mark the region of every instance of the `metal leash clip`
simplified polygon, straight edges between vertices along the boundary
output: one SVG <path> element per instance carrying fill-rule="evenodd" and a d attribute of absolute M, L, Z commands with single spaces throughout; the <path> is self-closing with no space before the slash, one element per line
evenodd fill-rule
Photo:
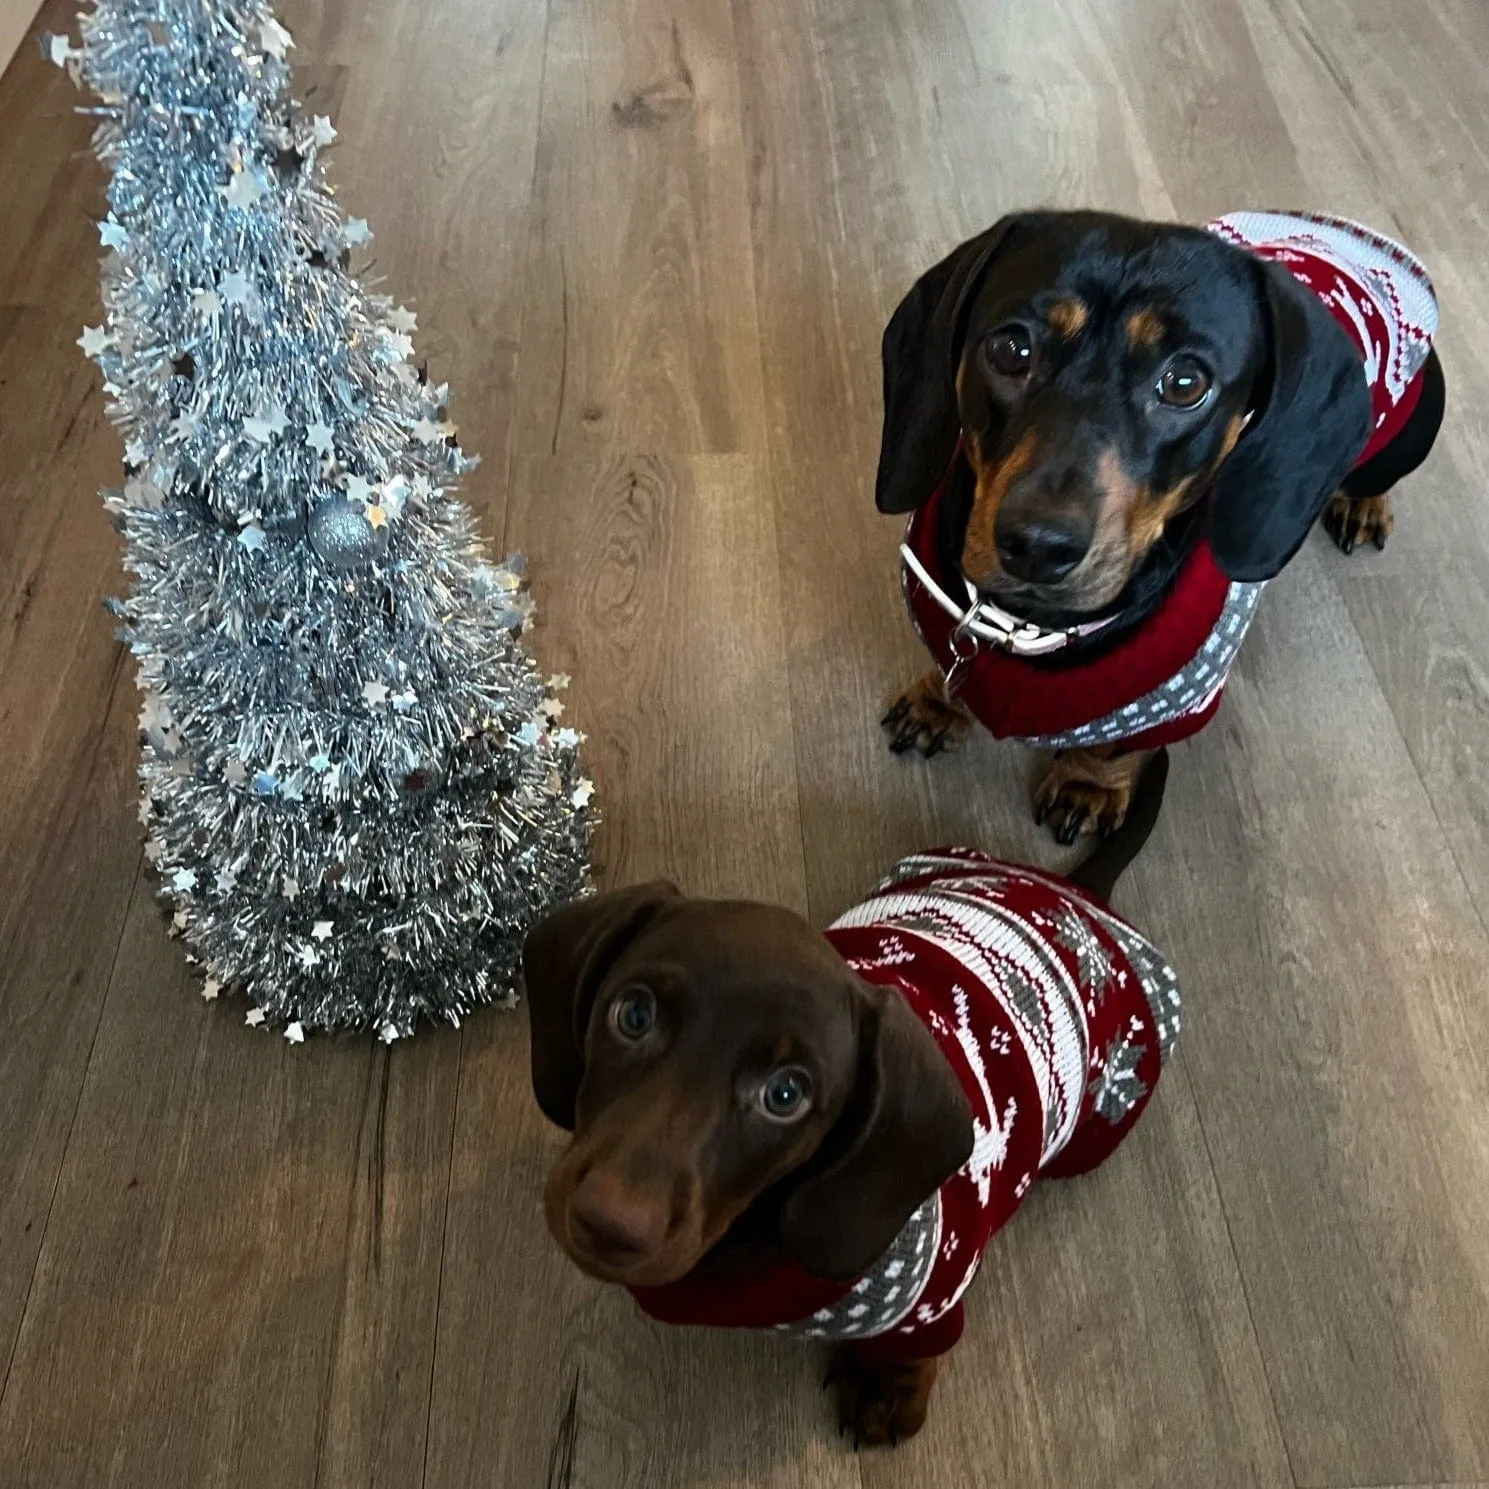
<path fill-rule="evenodd" d="M 979 605 L 976 599 L 948 635 L 948 645 L 953 657 L 952 665 L 943 672 L 943 687 L 949 699 L 966 675 L 979 651 L 979 640 L 970 628 L 977 617 Z"/>

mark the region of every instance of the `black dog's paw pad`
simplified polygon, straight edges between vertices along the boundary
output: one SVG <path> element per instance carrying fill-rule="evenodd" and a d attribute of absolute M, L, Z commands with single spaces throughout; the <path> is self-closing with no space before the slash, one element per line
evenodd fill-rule
<path fill-rule="evenodd" d="M 959 744 L 971 730 L 972 718 L 960 704 L 947 699 L 939 674 L 930 674 L 899 695 L 889 706 L 880 720 L 892 751 L 900 755 L 913 749 L 930 758 Z"/>
<path fill-rule="evenodd" d="M 1085 779 L 1078 773 L 1081 768 L 1076 757 L 1064 756 L 1056 759 L 1036 790 L 1034 802 L 1035 823 L 1046 825 L 1057 842 L 1064 847 L 1073 846 L 1081 836 L 1089 834 L 1107 837 L 1123 824 L 1132 797 L 1132 780 L 1124 778 L 1108 782 Z"/>
<path fill-rule="evenodd" d="M 1394 527 L 1394 517 L 1388 495 L 1357 499 L 1339 491 L 1331 500 L 1323 518 L 1325 530 L 1338 548 L 1348 556 L 1359 547 L 1371 545 L 1382 551 Z"/>

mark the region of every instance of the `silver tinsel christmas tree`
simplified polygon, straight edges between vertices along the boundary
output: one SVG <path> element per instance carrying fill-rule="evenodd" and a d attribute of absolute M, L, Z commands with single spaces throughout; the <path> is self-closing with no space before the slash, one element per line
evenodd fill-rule
<path fill-rule="evenodd" d="M 116 609 L 139 669 L 146 848 L 210 998 L 234 991 L 249 999 L 248 1023 L 280 1027 L 294 1041 L 312 1029 L 372 1028 L 388 1040 L 512 995 L 523 934 L 539 912 L 579 892 L 586 872 L 590 785 L 576 773 L 578 740 L 519 640 L 530 611 L 520 559 L 489 563 L 454 483 L 476 463 L 459 449 L 446 398 L 412 363 L 414 315 L 360 285 L 348 263 L 370 236 L 365 221 L 344 219 L 324 181 L 323 152 L 336 136 L 328 118 L 302 116 L 289 98 L 288 33 L 260 0 L 102 0 L 81 16 L 81 48 L 49 36 L 49 53 L 98 97 L 95 150 L 111 172 L 109 216 L 102 222 L 104 326 L 85 330 L 80 345 L 98 363 L 125 448 L 125 484 L 104 498 L 124 537 L 132 592 Z"/>

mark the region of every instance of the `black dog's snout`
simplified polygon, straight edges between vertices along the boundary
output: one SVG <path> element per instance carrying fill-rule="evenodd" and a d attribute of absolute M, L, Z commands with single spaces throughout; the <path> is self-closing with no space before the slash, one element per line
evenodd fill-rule
<path fill-rule="evenodd" d="M 1074 522 L 1056 517 L 1033 517 L 1026 519 L 1001 511 L 995 525 L 995 542 L 1002 567 L 1010 576 L 1029 583 L 1052 584 L 1064 578 L 1079 566 L 1089 547 L 1090 533 Z"/>

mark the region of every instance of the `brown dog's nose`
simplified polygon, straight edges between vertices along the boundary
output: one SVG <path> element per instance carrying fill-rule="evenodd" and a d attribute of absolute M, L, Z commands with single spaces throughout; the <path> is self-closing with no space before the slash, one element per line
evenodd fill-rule
<path fill-rule="evenodd" d="M 597 1170 L 586 1175 L 571 1195 L 568 1208 L 570 1233 L 575 1241 L 598 1260 L 614 1264 L 639 1259 L 653 1253 L 663 1242 L 667 1229 L 667 1214 L 661 1206 L 641 1195 L 613 1175 Z"/>

